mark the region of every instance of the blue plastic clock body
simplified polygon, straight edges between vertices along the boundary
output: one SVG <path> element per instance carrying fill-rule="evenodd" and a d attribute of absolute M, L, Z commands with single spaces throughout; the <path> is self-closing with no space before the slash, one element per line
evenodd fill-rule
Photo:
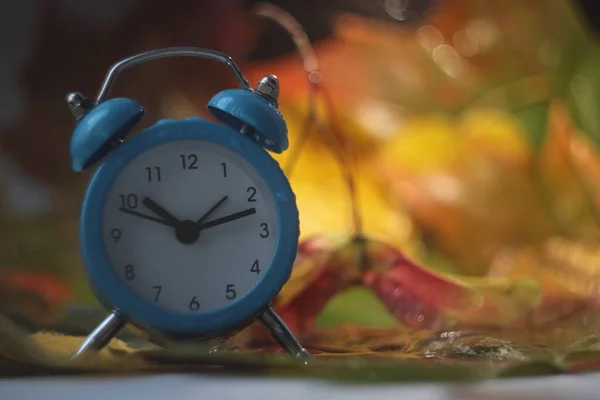
<path fill-rule="evenodd" d="M 299 233 L 299 220 L 295 197 L 288 181 L 278 164 L 262 146 L 281 151 L 287 147 L 286 126 L 278 111 L 274 113 L 272 105 L 258 94 L 240 92 L 220 92 L 208 106 L 216 117 L 229 124 L 215 123 L 196 117 L 179 120 L 162 120 L 120 144 L 107 145 L 111 140 L 123 138 L 143 113 L 143 108 L 130 99 L 112 99 L 98 105 L 81 120 L 74 133 L 71 143 L 71 152 L 74 170 L 82 170 L 107 155 L 92 177 L 84 197 L 80 221 L 80 239 L 82 256 L 89 283 L 98 299 L 105 307 L 115 310 L 133 323 L 179 337 L 200 337 L 213 336 L 243 327 L 268 306 L 290 276 L 297 249 Z M 236 153 L 245 159 L 261 176 L 273 197 L 279 226 L 276 248 L 271 264 L 253 288 L 233 303 L 216 310 L 181 313 L 162 308 L 137 296 L 111 265 L 103 240 L 102 216 L 109 191 L 117 178 L 132 160 L 146 151 L 167 142 L 192 139 L 214 143 Z M 238 129 L 244 124 L 250 126 L 255 135 L 242 134 Z"/>

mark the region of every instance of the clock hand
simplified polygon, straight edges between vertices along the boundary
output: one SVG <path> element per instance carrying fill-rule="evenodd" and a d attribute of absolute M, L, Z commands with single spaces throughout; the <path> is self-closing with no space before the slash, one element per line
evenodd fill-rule
<path fill-rule="evenodd" d="M 143 205 L 156 214 L 160 217 L 171 226 L 176 227 L 181 225 L 181 221 L 172 214 L 167 211 L 159 205 L 154 201 L 148 197 L 145 197 L 142 202 Z"/>
<path fill-rule="evenodd" d="M 140 213 L 129 209 L 123 208 L 119 208 L 119 211 L 141 218 L 160 223 L 171 227 L 175 227 L 176 226 L 164 220 Z"/>
<path fill-rule="evenodd" d="M 220 200 L 203 215 L 197 220 L 196 224 L 200 225 L 203 222 L 224 202 L 228 199 L 227 195 Z"/>
<path fill-rule="evenodd" d="M 228 215 L 208 222 L 202 223 L 197 226 L 198 231 L 199 231 L 223 224 L 242 218 L 252 215 L 256 213 L 256 208 L 251 208 L 246 210 L 245 210 Z"/>

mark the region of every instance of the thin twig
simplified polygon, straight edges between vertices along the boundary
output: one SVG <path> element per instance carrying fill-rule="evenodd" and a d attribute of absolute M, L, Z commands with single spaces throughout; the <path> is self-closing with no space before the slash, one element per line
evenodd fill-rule
<path fill-rule="evenodd" d="M 269 18 L 285 29 L 291 36 L 303 62 L 304 69 L 309 76 L 309 80 L 315 82 L 320 81 L 319 77 L 315 75 L 311 76 L 314 72 L 318 74 L 318 66 L 316 54 L 304 29 L 288 12 L 278 7 L 268 3 L 260 3 L 254 7 L 254 14 Z"/>
<path fill-rule="evenodd" d="M 341 132 L 332 100 L 328 92 L 324 90 L 322 83 L 322 75 L 318 68 L 318 63 L 316 55 L 308 37 L 301 25 L 286 11 L 276 6 L 266 3 L 261 3 L 254 7 L 254 14 L 271 19 L 285 29 L 290 35 L 300 55 L 309 83 L 308 113 L 302 131 L 300 142 L 295 148 L 288 161 L 286 172 L 289 176 L 297 162 L 299 154 L 306 143 L 312 126 L 317 129 L 325 143 L 336 159 L 341 169 L 351 202 L 352 217 L 354 236 L 362 236 L 362 220 L 358 204 L 357 186 L 355 176 L 357 169 L 356 155 L 352 147 Z M 330 123 L 326 124 L 316 112 L 317 99 L 320 94 L 324 96 L 327 113 Z"/>
<path fill-rule="evenodd" d="M 314 127 L 315 114 L 314 105 L 315 104 L 318 87 L 311 84 L 309 90 L 308 102 L 307 106 L 308 110 L 308 115 L 304 120 L 301 132 L 305 132 L 300 137 L 298 143 L 290 150 L 290 154 L 284 169 L 289 178 L 291 177 L 294 168 L 297 164 L 300 154 L 304 147 L 308 142 L 311 132 Z"/>

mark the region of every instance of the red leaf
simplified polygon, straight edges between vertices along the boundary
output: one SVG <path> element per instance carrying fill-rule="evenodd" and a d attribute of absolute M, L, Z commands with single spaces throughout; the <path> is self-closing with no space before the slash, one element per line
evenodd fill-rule
<path fill-rule="evenodd" d="M 420 328 L 435 329 L 449 328 L 450 323 L 457 323 L 464 326 L 508 327 L 522 321 L 541 305 L 542 293 L 540 286 L 531 280 L 517 279 L 472 278 L 446 276 L 431 270 L 405 257 L 400 251 L 385 243 L 370 241 L 368 247 L 369 270 L 363 276 L 364 283 L 373 289 L 389 311 L 404 324 Z"/>
<path fill-rule="evenodd" d="M 439 310 L 423 301 L 419 298 L 408 288 L 403 285 L 392 277 L 372 271 L 365 273 L 364 280 L 365 284 L 371 288 L 378 296 L 392 315 L 405 324 L 416 328 L 437 330 L 444 326 L 444 318 Z"/>
<path fill-rule="evenodd" d="M 10 270 L 0 270 L 0 284 L 5 290 L 20 293 L 38 296 L 51 305 L 60 305 L 66 303 L 71 297 L 70 288 L 54 275 L 49 273 L 20 271 Z"/>

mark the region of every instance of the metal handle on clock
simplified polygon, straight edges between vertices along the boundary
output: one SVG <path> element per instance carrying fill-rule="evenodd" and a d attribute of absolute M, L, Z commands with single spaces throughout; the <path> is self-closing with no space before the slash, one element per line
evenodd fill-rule
<path fill-rule="evenodd" d="M 170 57 L 196 57 L 214 60 L 227 65 L 231 70 L 235 78 L 243 89 L 253 90 L 250 84 L 237 65 L 230 56 L 220 52 L 208 49 L 189 47 L 173 47 L 169 48 L 158 49 L 138 54 L 122 60 L 112 66 L 105 78 L 97 97 L 96 104 L 103 102 L 107 97 L 113 85 L 117 75 L 124 70 L 141 63 L 153 60 Z"/>

